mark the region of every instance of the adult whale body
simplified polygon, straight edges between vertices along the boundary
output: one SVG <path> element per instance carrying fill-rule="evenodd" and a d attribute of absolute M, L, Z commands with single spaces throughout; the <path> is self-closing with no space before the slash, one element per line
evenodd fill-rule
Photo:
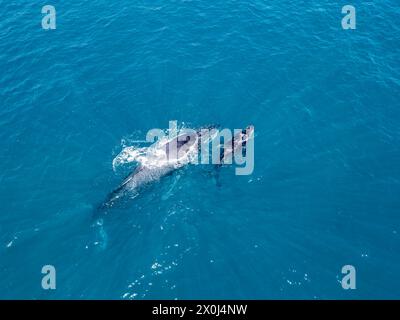
<path fill-rule="evenodd" d="M 134 197 L 139 194 L 139 190 L 144 186 L 159 179 L 171 173 L 175 170 L 189 163 L 194 156 L 197 155 L 200 136 L 202 135 L 193 130 L 190 132 L 185 132 L 171 139 L 162 138 L 151 146 L 145 149 L 144 154 L 134 160 L 139 163 L 138 167 L 127 177 L 117 189 L 110 193 L 104 202 L 96 208 L 93 214 L 94 224 L 95 235 L 96 241 L 93 243 L 103 250 L 107 247 L 108 240 L 108 236 L 104 226 L 104 216 L 108 214 L 111 208 L 117 205 L 121 200 Z"/>
<path fill-rule="evenodd" d="M 142 187 L 153 182 L 157 181 L 189 163 L 198 153 L 199 139 L 202 137 L 201 130 L 196 131 L 192 130 L 190 131 L 184 131 L 171 139 L 163 140 L 156 143 L 147 149 L 146 155 L 139 161 L 139 165 L 122 183 L 116 190 L 109 194 L 105 202 L 98 207 L 98 211 L 103 211 L 107 213 L 106 209 L 112 207 L 122 198 L 127 196 L 134 197 L 138 194 L 138 190 Z M 215 127 L 209 127 L 205 129 L 212 129 Z"/>

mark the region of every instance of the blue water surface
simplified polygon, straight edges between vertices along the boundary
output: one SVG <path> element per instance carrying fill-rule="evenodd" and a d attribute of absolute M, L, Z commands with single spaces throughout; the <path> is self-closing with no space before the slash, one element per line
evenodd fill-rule
<path fill-rule="evenodd" d="M 41 299 L 228 299 L 301 299 L 400 298 L 400 143 L 400 6 L 397 0 L 371 1 L 353 1 L 357 14 L 357 30 L 343 30 L 341 25 L 343 1 L 194 0 L 50 1 L 57 11 L 57 30 L 42 30 L 41 25 L 43 0 L 0 1 L 0 298 Z M 203 166 L 189 166 L 151 186 L 136 200 L 106 216 L 101 227 L 93 225 L 93 210 L 122 180 L 131 167 L 113 171 L 112 160 L 124 147 L 144 138 L 150 128 L 167 128 L 171 119 L 190 127 L 216 123 L 225 128 L 242 128 L 249 124 L 255 125 L 255 169 L 251 176 L 236 176 L 232 167 L 221 168 L 220 188 Z M 45 264 L 56 267 L 57 290 L 43 290 L 41 269 Z M 356 268 L 356 290 L 342 290 L 342 266 L 349 264 Z"/>

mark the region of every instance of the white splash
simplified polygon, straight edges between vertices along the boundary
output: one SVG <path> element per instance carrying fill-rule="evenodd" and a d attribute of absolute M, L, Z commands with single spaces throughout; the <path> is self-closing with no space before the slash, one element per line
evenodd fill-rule
<path fill-rule="evenodd" d="M 113 159 L 112 165 L 115 172 L 117 168 L 118 167 L 125 164 L 135 162 L 140 162 L 140 159 L 145 156 L 147 148 L 138 148 L 133 146 L 129 146 L 129 147 L 122 148 L 124 149 Z"/>
<path fill-rule="evenodd" d="M 130 163 L 135 162 L 139 163 L 142 167 L 157 168 L 167 166 L 171 166 L 175 168 L 179 168 L 190 163 L 195 163 L 198 158 L 199 151 L 198 148 L 198 137 L 196 137 L 196 141 L 192 145 L 185 153 L 178 153 L 177 157 L 168 157 L 167 148 L 168 143 L 177 137 L 178 132 L 174 132 L 170 137 L 167 129 L 167 135 L 148 147 L 144 147 L 126 146 L 124 139 L 122 151 L 113 159 L 112 165 L 115 172 L 118 167 Z"/>

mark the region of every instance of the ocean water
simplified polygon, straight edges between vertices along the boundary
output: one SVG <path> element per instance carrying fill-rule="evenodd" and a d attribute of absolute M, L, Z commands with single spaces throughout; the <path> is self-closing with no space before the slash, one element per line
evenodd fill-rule
<path fill-rule="evenodd" d="M 400 128 L 400 6 L 397 0 L 353 1 L 357 15 L 357 30 L 343 30 L 341 25 L 343 1 L 317 1 L 217 0 L 51 1 L 57 12 L 57 30 L 42 30 L 41 25 L 43 1 L 0 1 L 0 299 L 321 299 L 400 298 Z M 106 216 L 102 226 L 93 226 L 93 210 L 125 178 L 133 163 L 113 170 L 112 161 L 123 148 L 145 138 L 147 131 L 153 128 L 167 128 L 172 119 L 191 128 L 216 122 L 225 128 L 243 128 L 249 124 L 255 125 L 255 168 L 251 176 L 236 176 L 233 167 L 222 167 L 219 187 L 211 177 L 206 166 L 189 166 L 154 184 L 137 198 Z M 41 285 L 43 265 L 53 265 L 56 270 L 56 290 L 44 290 Z M 353 265 L 356 270 L 356 290 L 344 290 L 341 285 L 343 265 Z"/>

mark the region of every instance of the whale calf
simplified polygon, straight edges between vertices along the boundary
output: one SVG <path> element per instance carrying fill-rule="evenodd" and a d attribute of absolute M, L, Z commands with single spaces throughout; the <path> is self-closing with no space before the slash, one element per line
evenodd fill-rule
<path fill-rule="evenodd" d="M 246 128 L 235 134 L 233 138 L 229 142 L 224 143 L 223 147 L 220 152 L 220 165 L 232 163 L 233 157 L 238 154 L 242 154 L 246 149 L 247 142 L 254 137 L 254 126 L 249 124 Z"/>

